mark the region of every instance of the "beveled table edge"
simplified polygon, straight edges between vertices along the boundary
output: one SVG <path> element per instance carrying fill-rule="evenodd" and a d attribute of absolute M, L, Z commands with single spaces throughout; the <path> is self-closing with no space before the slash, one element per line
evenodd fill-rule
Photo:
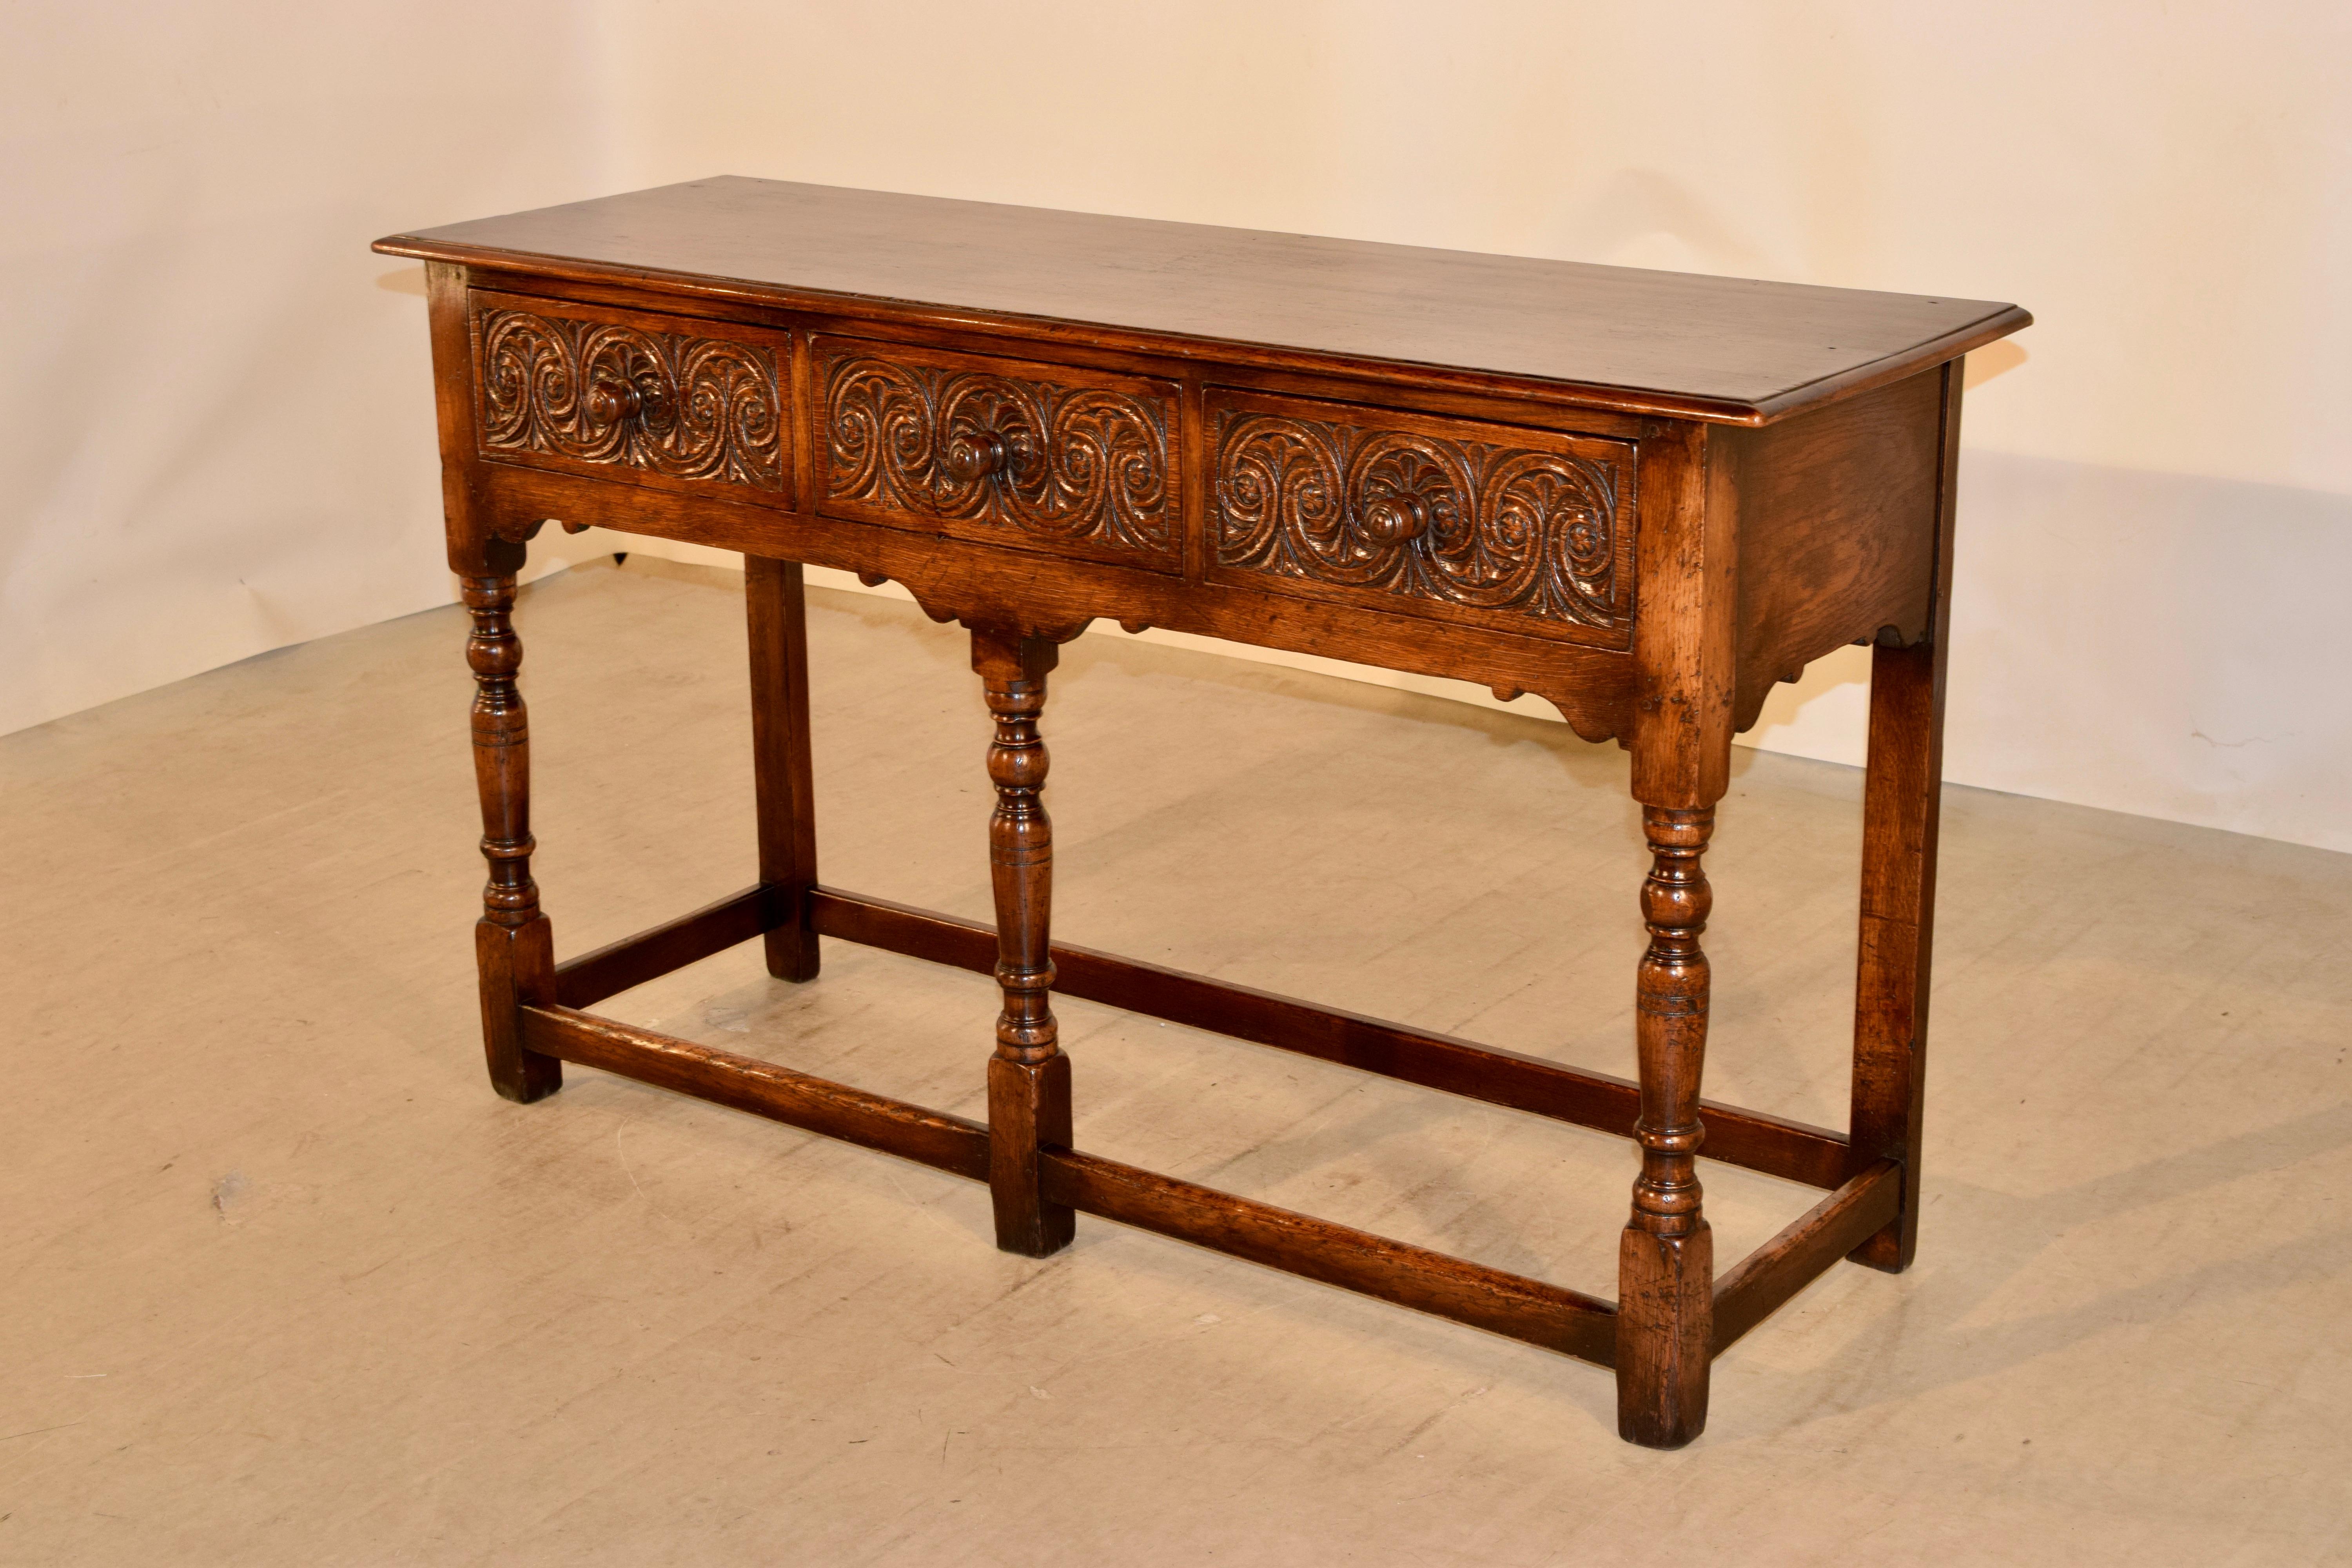
<path fill-rule="evenodd" d="M 986 310 L 911 300 L 803 288 L 472 245 L 457 245 L 401 233 L 376 240 L 370 248 L 379 254 L 583 282 L 627 286 L 647 293 L 738 300 L 784 310 L 986 331 L 1042 342 L 1082 338 L 1087 346 L 1118 349 L 1172 360 L 1295 370 L 1593 408 L 1613 413 L 1759 427 L 1885 385 L 1999 340 L 2032 323 L 2031 313 L 2009 304 L 1948 332 L 1867 363 L 1758 399 L 1711 398 L 1633 387 L 1564 381 L 1365 355 L 1346 355 L 1194 334 L 1151 331 L 1019 312 Z"/>

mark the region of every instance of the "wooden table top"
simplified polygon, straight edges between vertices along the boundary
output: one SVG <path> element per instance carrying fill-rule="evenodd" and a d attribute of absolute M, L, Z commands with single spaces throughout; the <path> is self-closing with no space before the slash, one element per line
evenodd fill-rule
<path fill-rule="evenodd" d="M 422 258 L 935 323 L 1000 325 L 1066 334 L 1072 323 L 1135 348 L 1182 357 L 1210 344 L 1274 347 L 1309 363 L 1407 363 L 1587 390 L 1600 405 L 1742 424 L 1763 424 L 1819 402 L 1881 384 L 2016 331 L 2032 319 L 2015 305 L 1714 277 L 1103 216 L 726 176 L 390 237 L 377 249 Z"/>

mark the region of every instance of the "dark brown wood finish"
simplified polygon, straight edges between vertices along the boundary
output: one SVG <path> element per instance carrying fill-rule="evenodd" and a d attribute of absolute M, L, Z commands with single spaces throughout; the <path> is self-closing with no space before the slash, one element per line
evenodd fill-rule
<path fill-rule="evenodd" d="M 1858 1241 L 1885 1227 L 1895 1216 L 1901 1204 L 1901 1167 L 1882 1160 L 1864 1168 L 1717 1280 L 1714 1289 L 1712 1354 L 1719 1354 L 1856 1246 Z"/>
<path fill-rule="evenodd" d="M 1633 1081 L 1081 947 L 1054 943 L 1055 992 L 1630 1138 L 1639 1113 L 1639 1085 Z M 821 933 L 982 973 L 992 973 L 997 957 L 997 933 L 984 924 L 821 886 L 813 896 L 815 927 Z M 1846 1138 L 1830 1130 L 1701 1100 L 1706 1156 L 1824 1189 L 1840 1184 L 1852 1165 Z"/>
<path fill-rule="evenodd" d="M 1744 731 L 1755 721 L 1775 681 L 1794 680 L 1810 662 L 1846 644 L 1874 641 L 1910 646 L 1931 638 L 1940 474 L 1941 376 L 1931 373 L 1757 430 L 1732 433 L 1740 522 L 1738 621 L 1738 667 L 1734 727 Z"/>
<path fill-rule="evenodd" d="M 807 918 L 807 896 L 816 880 L 816 852 L 803 567 L 799 563 L 752 555 L 745 559 L 760 879 L 773 891 L 783 921 L 764 932 L 768 973 L 782 979 L 802 983 L 815 978 L 820 965 L 816 933 Z"/>
<path fill-rule="evenodd" d="M 1611 647 L 1628 647 L 1632 616 L 1634 448 L 1631 444 L 1212 387 L 1203 416 L 1213 476 L 1213 521 L 1204 543 L 1209 580 Z"/>
<path fill-rule="evenodd" d="M 1920 1204 L 1918 1184 L 1939 810 L 1962 369 L 1956 361 L 1941 372 L 1937 458 L 1941 478 L 1935 539 L 1932 620 L 1926 640 L 1906 646 L 1877 646 L 1873 654 L 1852 1105 L 1853 1158 L 1894 1160 L 1904 1169 L 1900 1215 L 1856 1250 L 1854 1260 L 1894 1272 L 1908 1267 L 1916 1252 Z"/>
<path fill-rule="evenodd" d="M 1734 676 L 1738 543 L 1737 453 L 1727 435 L 1689 425 L 1674 443 L 1656 442 L 1646 469 L 1639 562 L 1641 608 L 1635 632 L 1640 682 L 1633 742 L 1632 785 L 1654 861 L 1641 901 L 1651 941 L 1640 964 L 1636 991 L 1636 1041 L 1643 1104 L 1635 1131 L 1643 1157 L 1621 1247 L 1617 1358 L 1620 1431 L 1628 1440 L 1655 1447 L 1682 1447 L 1704 1430 L 1709 1390 L 1712 1244 L 1693 1160 L 1705 1134 L 1696 1114 L 1710 1005 L 1709 970 L 1699 942 L 1712 900 L 1700 862 L 1713 829 L 1716 805 L 1727 787 Z"/>
<path fill-rule="evenodd" d="M 1050 1147 L 1038 1152 L 1039 1180 L 1050 1201 L 1383 1300 L 1430 1311 L 1606 1366 L 1612 1355 L 1612 1304 L 1591 1296 L 1069 1149 Z M 990 1181 L 992 1130 L 958 1117 L 568 1008 L 532 1006 L 522 1009 L 522 1026 L 532 1047 L 550 1055 L 896 1155 L 977 1181 Z"/>
<path fill-rule="evenodd" d="M 1049 759 L 1037 726 L 1058 648 L 1045 639 L 976 629 L 971 636 L 972 665 L 982 679 L 995 730 L 987 762 L 997 801 L 989 824 L 990 861 L 998 931 L 998 957 L 993 972 L 1003 998 L 987 1076 L 992 1153 L 990 1176 L 998 1244 L 1003 1249 L 1043 1258 L 1068 1244 L 1074 1235 L 1074 1212 L 1041 1195 L 1037 1147 L 1071 1143 L 1070 1065 L 1058 1045 L 1058 1026 L 1049 1004 L 1055 973 L 1049 952 L 1052 844 L 1050 819 L 1041 801 Z"/>
<path fill-rule="evenodd" d="M 975 1180 L 987 1180 L 990 1131 L 969 1121 L 812 1077 L 788 1068 L 564 1007 L 533 1005 L 522 1009 L 523 1036 L 533 1050 L 894 1154 Z"/>
<path fill-rule="evenodd" d="M 1534 693 L 1552 703 L 1579 735 L 1593 742 L 1630 733 L 1634 664 L 1627 652 L 1457 624 L 1433 629 L 1424 617 L 1181 579 L 1160 572 L 1063 558 L 1040 570 L 1034 552 L 1000 549 L 968 540 L 670 495 L 495 463 L 475 469 L 477 510 L 519 538 L 549 518 L 804 562 L 903 584 L 936 620 L 1001 626 L 1061 637 L 1095 618 L 1167 628 Z"/>
<path fill-rule="evenodd" d="M 438 441 L 440 453 L 448 569 L 458 576 L 513 576 L 525 562 L 526 531 L 512 538 L 500 537 L 481 492 L 487 467 L 477 460 L 476 359 L 469 326 L 469 278 L 466 268 L 428 261 L 425 271 Z"/>
<path fill-rule="evenodd" d="M 1611 1304 L 1592 1297 L 1118 1163 L 1066 1150 L 1047 1150 L 1043 1156 L 1046 1192 L 1077 1209 L 1464 1322 L 1607 1366 L 1614 1353 Z"/>
<path fill-rule="evenodd" d="M 478 377 L 477 431 L 483 457 L 590 474 L 601 479 L 697 491 L 711 487 L 788 495 L 792 475 L 785 343 L 774 335 L 694 318 L 573 305 L 477 289 L 472 300 L 472 331 Z"/>
<path fill-rule="evenodd" d="M 510 619 L 517 584 L 510 575 L 464 578 L 461 591 L 473 622 L 467 655 L 478 686 L 472 711 L 473 751 L 483 826 L 481 850 L 488 864 L 483 914 L 477 925 L 477 947 L 488 1067 L 494 1088 L 504 1098 L 526 1104 L 557 1091 L 562 1083 L 561 1062 L 529 1048 L 520 1038 L 519 1008 L 524 1004 L 553 998 L 552 932 L 529 868 L 535 844 L 530 830 L 528 721 L 516 678 L 523 652 Z"/>
<path fill-rule="evenodd" d="M 1055 943 L 1048 948 L 1056 992 L 1616 1135 L 1631 1137 L 1640 1110 L 1638 1082 L 1080 947 Z M 755 885 L 696 911 L 555 965 L 556 1001 L 581 1009 L 772 930 L 787 920 L 791 905 L 779 888 Z M 990 925 L 819 885 L 807 897 L 816 933 L 992 976 L 999 958 L 999 933 Z M 1704 1157 L 1827 1190 L 1843 1183 L 1853 1163 L 1846 1136 L 1826 1129 L 1701 1099 Z"/>
<path fill-rule="evenodd" d="M 1674 1447 L 1704 1429 L 1712 1358 L 1840 1256 L 1897 1269 L 1913 1256 L 1961 353 L 2027 324 L 2014 306 L 1650 273 L 730 179 L 701 182 L 381 241 L 426 266 L 451 562 L 475 617 L 476 752 L 491 878 L 478 933 L 485 1040 L 499 1092 L 530 1100 L 556 1089 L 562 1059 L 608 1069 L 989 1182 L 1001 1247 L 1040 1257 L 1068 1244 L 1080 1209 L 1614 1366 L 1624 1436 Z M 1055 647 L 1099 617 L 1323 655 L 1544 696 L 1583 737 L 1624 742 L 1651 858 L 1635 1015 L 1637 1079 L 1618 1079 L 1050 941 L 1051 839 L 1038 722 Z M 1054 989 L 1633 1139 L 1640 1152 L 1615 1304 L 1076 1152 Z M 559 965 L 529 868 L 528 749 L 510 609 L 526 542 L 551 518 L 745 552 L 761 881 L 703 910 Z M 1875 641 L 1852 1136 L 1701 1099 L 1709 1005 L 1704 856 L 1727 783 L 1730 735 L 1811 658 L 1851 641 Z M 902 583 L 934 618 L 965 625 L 992 717 L 993 929 L 816 883 L 802 563 Z M 1002 995 L 986 1127 L 577 1011 L 756 935 L 779 977 L 813 978 L 822 934 L 994 974 Z M 1706 1156 L 1835 1190 L 1756 1255 L 1717 1280 L 1696 1162 Z"/>
<path fill-rule="evenodd" d="M 567 1007 L 583 1008 L 787 925 L 792 914 L 782 889 L 757 884 L 702 908 L 554 965 L 555 1001 Z"/>
<path fill-rule="evenodd" d="M 1385 377 L 1426 366 L 1432 384 L 1573 387 L 1576 402 L 1637 412 L 1752 424 L 1897 379 L 2016 331 L 2029 319 L 2013 305 L 1866 292 L 1142 220 L 726 176 L 394 237 L 377 243 L 384 252 L 566 279 L 624 283 L 666 295 L 761 301 L 791 309 L 975 327 L 1049 341 L 1073 337 L 1131 352 L 1321 368 L 1377 366 Z"/>
<path fill-rule="evenodd" d="M 1181 489 L 1174 463 L 1179 388 L 1173 384 L 824 334 L 813 342 L 814 382 L 821 390 L 819 509 L 824 514 L 1170 572 L 1181 568 Z"/>
<path fill-rule="evenodd" d="M 1647 1447 L 1678 1447 L 1703 1431 L 1707 1404 L 1713 1248 L 1695 1161 L 1706 1132 L 1697 1111 L 1709 1006 L 1709 971 L 1698 941 L 1712 900 L 1700 862 L 1714 824 L 1712 805 L 1685 810 L 1645 805 L 1643 821 L 1654 862 L 1643 891 L 1643 910 L 1652 938 L 1640 967 L 1636 1005 L 1637 1054 L 1641 1071 L 1641 1111 L 1633 1131 L 1643 1158 L 1621 1247 L 1618 1352 L 1621 1435 Z"/>

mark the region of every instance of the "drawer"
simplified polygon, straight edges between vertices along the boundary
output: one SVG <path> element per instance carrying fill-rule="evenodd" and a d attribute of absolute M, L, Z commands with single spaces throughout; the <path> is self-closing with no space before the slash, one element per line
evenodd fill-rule
<path fill-rule="evenodd" d="M 1211 581 L 1612 647 L 1629 647 L 1633 601 L 1635 448 L 1630 442 L 1212 387 L 1203 418 L 1213 458 L 1208 573 Z"/>
<path fill-rule="evenodd" d="M 734 324 L 478 291 L 471 300 L 479 451 L 483 457 L 657 485 L 783 492 L 789 481 L 788 337 Z"/>
<path fill-rule="evenodd" d="M 1080 369 L 841 337 L 818 336 L 812 346 L 823 416 L 815 442 L 820 510 L 828 515 L 1174 573 L 1181 569 L 1180 479 L 1173 445 L 1179 425 L 1176 384 Z"/>

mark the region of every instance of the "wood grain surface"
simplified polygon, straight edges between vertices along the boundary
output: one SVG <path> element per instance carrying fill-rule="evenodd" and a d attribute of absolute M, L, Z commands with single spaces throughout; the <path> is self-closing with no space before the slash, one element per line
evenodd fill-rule
<path fill-rule="evenodd" d="M 1245 345 L 1259 363 L 1282 357 L 1421 364 L 1589 389 L 1595 404 L 1750 425 L 1889 380 L 2016 331 L 2031 317 L 2005 303 L 1729 279 L 1067 212 L 729 176 L 422 230 L 378 241 L 379 251 L 445 261 L 950 324 L 1071 323 L 1099 330 L 1094 340 L 1185 355 L 1185 342 Z"/>
<path fill-rule="evenodd" d="M 2013 306 L 1492 257 L 725 178 L 464 225 L 378 244 L 427 260 L 451 562 L 475 616 L 476 750 L 489 882 L 478 938 L 485 1045 L 498 1091 L 528 1101 L 557 1089 L 562 1059 L 613 1070 L 987 1180 L 1000 1248 L 1040 1258 L 1068 1246 L 1083 1209 L 1605 1363 L 1616 1371 L 1620 1434 L 1647 1447 L 1680 1447 L 1706 1429 L 1713 1354 L 1840 1257 L 1900 1270 L 1915 1254 L 1961 354 L 2028 322 Z M 1099 618 L 1282 647 L 1541 695 L 1584 737 L 1625 742 L 1647 847 L 1633 1082 L 1051 942 L 1052 845 L 1042 719 L 1056 648 Z M 1640 1148 L 1615 1305 L 1073 1151 L 1072 1060 L 1060 1049 L 1055 990 L 1633 1138 Z M 558 518 L 745 552 L 760 854 L 754 888 L 558 967 L 531 876 L 527 738 L 510 608 L 527 541 Z M 1771 683 L 1848 641 L 1875 642 L 1850 1136 L 1703 1100 L 1710 1009 L 1708 849 L 1736 730 L 1753 721 Z M 933 620 L 965 626 L 991 719 L 992 929 L 817 884 L 802 565 L 901 583 Z M 988 1128 L 578 1013 L 575 1008 L 756 934 L 774 977 L 813 980 L 825 934 L 993 973 L 1003 1000 L 987 1067 Z M 1710 1137 L 1717 1157 L 1837 1190 L 1717 1289 L 1696 1160 Z"/>

